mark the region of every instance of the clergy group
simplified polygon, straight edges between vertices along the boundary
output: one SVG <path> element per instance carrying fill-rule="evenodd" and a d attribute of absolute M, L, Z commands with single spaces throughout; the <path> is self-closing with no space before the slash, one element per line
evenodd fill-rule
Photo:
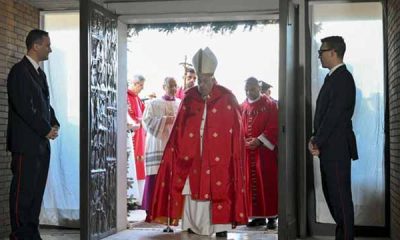
<path fill-rule="evenodd" d="M 184 85 L 178 89 L 176 78 L 166 77 L 162 83 L 164 94 L 161 98 L 149 99 L 145 105 L 139 96 L 146 79 L 140 75 L 136 75 L 129 81 L 127 99 L 128 110 L 127 119 L 129 155 L 132 161 L 128 161 L 128 181 L 131 189 L 127 192 L 135 197 L 137 206 L 146 210 L 146 221 L 164 224 L 170 226 L 177 226 L 181 220 L 182 230 L 193 234 L 223 237 L 227 237 L 227 232 L 239 225 L 246 225 L 250 227 L 262 227 L 268 230 L 277 228 L 278 200 L 277 148 L 278 134 L 278 102 L 270 96 L 270 85 L 253 77 L 246 78 L 243 85 L 247 99 L 240 105 L 230 90 L 220 85 L 214 75 L 218 62 L 216 56 L 208 47 L 197 51 L 192 60 L 194 69 L 185 66 Z"/>

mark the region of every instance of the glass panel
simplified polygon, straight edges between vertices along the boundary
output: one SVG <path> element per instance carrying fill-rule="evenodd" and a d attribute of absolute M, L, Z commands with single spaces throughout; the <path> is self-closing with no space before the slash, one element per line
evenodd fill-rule
<path fill-rule="evenodd" d="M 79 60 L 79 19 L 79 12 L 69 12 L 67 13 L 44 13 L 43 18 L 44 30 L 48 31 L 51 39 L 51 44 L 52 52 L 49 56 L 49 60 L 43 62 L 45 71 L 48 78 L 51 102 L 61 126 L 60 135 L 55 141 L 51 141 L 51 158 L 48 179 L 43 201 L 40 220 L 41 224 L 62 226 L 69 227 L 79 227 L 79 120 L 80 116 L 79 109 Z"/>
<path fill-rule="evenodd" d="M 359 161 L 352 161 L 352 189 L 355 212 L 355 224 L 366 226 L 383 226 L 385 222 L 385 186 L 384 163 L 384 82 L 383 39 L 382 7 L 380 3 L 313 3 L 310 8 L 312 35 L 312 99 L 313 115 L 315 110 L 315 102 L 328 70 L 321 67 L 317 51 L 320 46 L 320 39 L 328 36 L 339 35 L 345 39 L 347 47 L 344 59 L 345 64 L 354 77 L 356 84 L 356 104 L 353 119 L 353 125 L 357 140 L 359 155 Z M 320 181 L 319 161 L 314 159 L 314 166 L 316 197 L 316 221 L 324 223 L 334 223 L 325 202 L 322 192 Z"/>

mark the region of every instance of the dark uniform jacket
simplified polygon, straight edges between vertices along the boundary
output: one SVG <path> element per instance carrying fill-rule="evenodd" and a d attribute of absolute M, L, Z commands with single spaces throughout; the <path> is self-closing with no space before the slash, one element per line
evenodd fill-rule
<path fill-rule="evenodd" d="M 49 140 L 45 137 L 50 131 L 52 126 L 59 125 L 53 109 L 50 105 L 49 91 L 45 74 L 39 74 L 28 59 L 25 56 L 21 61 L 13 66 L 9 74 L 7 82 L 8 98 L 9 105 L 8 118 L 7 145 L 7 149 L 13 153 L 32 154 L 39 154 L 44 153 L 49 150 Z"/>
<path fill-rule="evenodd" d="M 352 127 L 352 121 L 351 119 L 354 111 L 356 90 L 354 79 L 344 64 L 334 71 L 331 75 L 326 77 L 317 99 L 316 109 L 314 119 L 314 136 L 312 142 L 317 145 L 321 153 L 321 158 L 329 154 L 333 157 L 348 156 L 354 160 L 358 159 L 357 147 L 354 133 Z"/>

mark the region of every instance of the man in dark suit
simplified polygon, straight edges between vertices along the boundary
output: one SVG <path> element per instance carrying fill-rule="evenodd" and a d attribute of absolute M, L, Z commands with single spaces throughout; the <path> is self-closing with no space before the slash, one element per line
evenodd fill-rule
<path fill-rule="evenodd" d="M 39 62 L 47 60 L 48 56 L 51 51 L 49 34 L 44 31 L 35 29 L 30 31 L 26 39 L 27 53 L 22 60 L 13 66 L 8 77 L 7 84 L 9 108 L 8 114 L 7 150 L 11 152 L 12 156 L 11 168 L 13 176 L 10 188 L 10 218 L 12 231 L 10 235 L 10 239 L 23 239 L 36 240 L 41 239 L 38 228 L 39 224 L 39 215 L 48 173 L 50 156 L 50 147 L 49 140 L 57 138 L 58 134 L 59 124 L 55 116 L 53 108 L 50 105 L 49 90 L 45 74 L 39 67 Z"/>
<path fill-rule="evenodd" d="M 354 212 L 351 189 L 351 159 L 356 160 L 358 157 L 355 136 L 352 127 L 352 117 L 355 105 L 355 83 L 351 74 L 347 69 L 343 62 L 343 58 L 346 48 L 343 38 L 339 36 L 331 36 L 321 40 L 322 44 L 318 52 L 321 63 L 324 68 L 328 68 L 330 71 L 326 77 L 317 99 L 316 108 L 314 119 L 314 133 L 309 142 L 308 148 L 311 154 L 320 158 L 320 167 L 323 191 L 327 204 L 332 216 L 336 223 L 336 240 L 350 240 L 354 239 L 353 233 L 354 221 Z"/>

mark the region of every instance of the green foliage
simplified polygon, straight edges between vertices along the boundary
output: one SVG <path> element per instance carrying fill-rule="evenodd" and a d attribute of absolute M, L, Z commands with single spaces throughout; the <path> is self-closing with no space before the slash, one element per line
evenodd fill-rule
<path fill-rule="evenodd" d="M 251 31 L 254 26 L 259 25 L 264 25 L 268 24 L 277 23 L 277 20 L 268 20 L 256 21 L 252 20 L 250 21 L 231 21 L 209 22 L 197 22 L 175 23 L 166 23 L 144 24 L 134 24 L 128 25 L 128 30 L 129 36 L 138 35 L 142 30 L 151 29 L 155 29 L 160 32 L 171 33 L 177 30 L 182 29 L 189 32 L 196 30 L 203 31 L 207 33 L 229 34 L 236 30 L 239 26 L 243 25 L 243 30 Z"/>

